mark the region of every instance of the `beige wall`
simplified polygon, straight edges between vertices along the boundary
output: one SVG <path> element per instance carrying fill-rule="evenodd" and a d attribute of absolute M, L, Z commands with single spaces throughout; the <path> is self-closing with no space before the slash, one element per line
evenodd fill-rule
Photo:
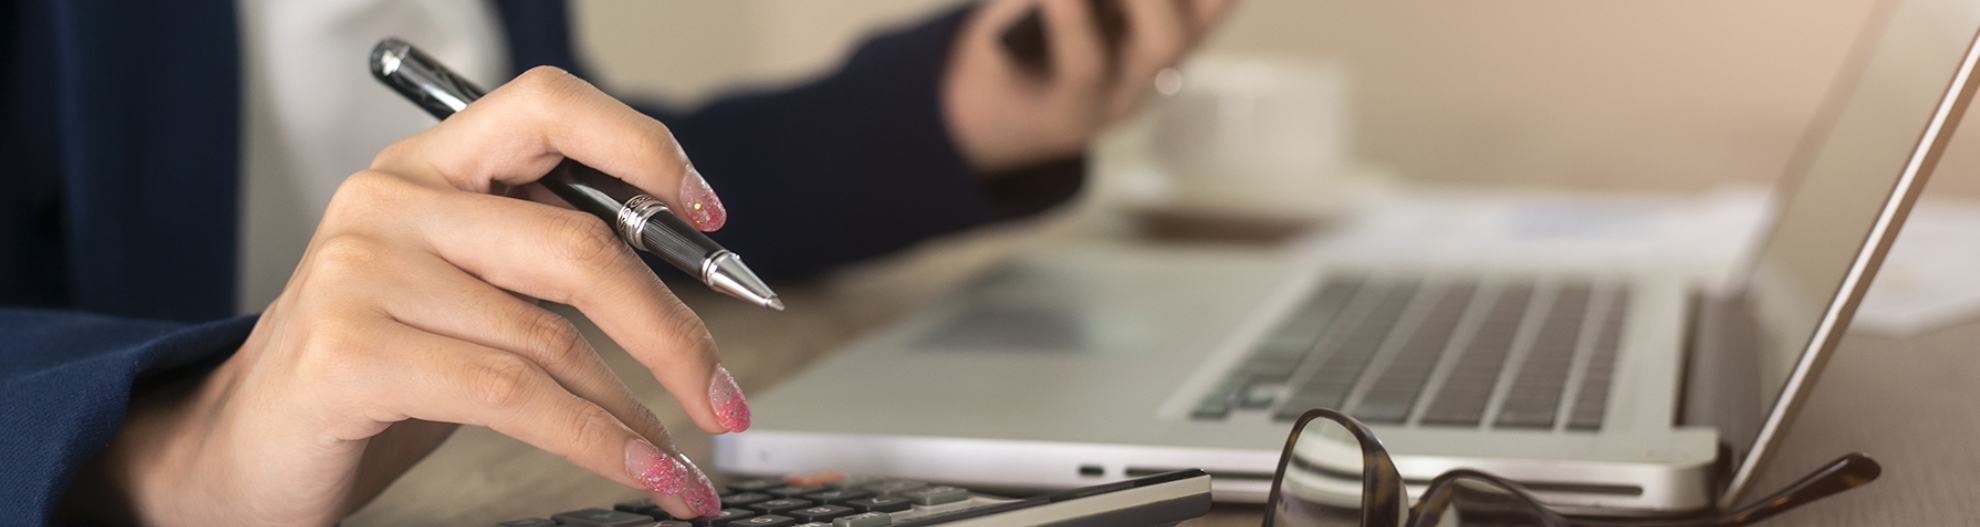
<path fill-rule="evenodd" d="M 909 22 L 955 0 L 868 0 L 850 1 L 790 0 L 694 1 L 578 0 L 573 2 L 580 49 L 595 67 L 600 81 L 623 93 L 668 97 L 670 101 L 695 102 L 735 86 L 785 82 L 830 69 L 868 32 L 888 25 Z"/>
<path fill-rule="evenodd" d="M 1768 182 L 1777 176 L 1868 14 L 1874 0 L 1248 0 L 1204 51 L 1343 60 L 1355 75 L 1356 144 L 1361 156 L 1392 167 L 1409 179 L 1440 182 L 1532 184 L 1606 188 L 1701 189 L 1729 180 Z M 912 19 L 951 1 L 939 0 L 653 2 L 582 0 L 576 3 L 583 49 L 598 67 L 601 82 L 625 92 L 696 102 L 726 87 L 789 80 L 827 69 L 867 30 Z M 1935 188 L 1980 194 L 1977 148 L 1961 148 L 1950 156 Z"/>

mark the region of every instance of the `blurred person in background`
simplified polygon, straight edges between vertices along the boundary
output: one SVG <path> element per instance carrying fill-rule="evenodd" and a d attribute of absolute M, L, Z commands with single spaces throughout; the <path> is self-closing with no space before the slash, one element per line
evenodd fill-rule
<path fill-rule="evenodd" d="M 639 185 L 770 276 L 798 276 L 901 248 L 929 237 L 1036 213 L 1071 198 L 1083 178 L 1082 150 L 1103 127 L 1131 113 L 1159 70 L 1174 64 L 1229 9 L 1229 0 L 1125 0 L 1126 36 L 1111 53 L 1085 0 L 1010 0 L 963 5 L 866 40 L 835 70 L 798 85 L 725 97 L 692 111 L 625 105 L 582 80 L 564 3 L 512 0 L 135 1 L 0 0 L 0 297 L 0 398 L 8 436 L 0 442 L 0 507 L 26 523 L 329 525 L 362 506 L 463 424 L 489 426 L 621 484 L 645 490 L 677 517 L 711 513 L 718 505 L 704 475 L 674 449 L 658 420 L 609 370 L 568 322 L 517 295 L 574 305 L 647 366 L 703 430 L 719 434 L 748 428 L 748 406 L 700 322 L 602 222 L 569 209 L 531 182 L 567 156 Z M 369 78 L 362 59 L 383 36 L 404 37 L 490 86 L 512 73 L 518 77 L 438 126 Z M 998 36 L 1037 4 L 1049 45 L 1049 70 L 1028 71 L 1003 52 Z M 261 294 L 241 294 L 241 256 L 296 262 Z M 297 188 L 307 202 L 269 211 L 243 188 Z M 262 221 L 306 224 L 296 236 L 253 236 Z"/>

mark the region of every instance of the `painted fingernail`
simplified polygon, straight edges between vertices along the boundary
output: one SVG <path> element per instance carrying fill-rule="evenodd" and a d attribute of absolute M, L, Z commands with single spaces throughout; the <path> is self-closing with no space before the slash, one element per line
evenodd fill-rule
<path fill-rule="evenodd" d="M 699 516 L 713 516 L 721 512 L 721 503 L 716 491 L 708 477 L 691 462 L 677 455 L 665 454 L 647 441 L 635 439 L 629 442 L 626 455 L 627 470 L 642 488 L 655 493 L 681 497 Z"/>
<path fill-rule="evenodd" d="M 747 430 L 751 423 L 751 412 L 741 390 L 732 376 L 723 366 L 717 365 L 714 371 L 709 389 L 711 404 L 719 422 L 730 432 L 741 432 Z"/>
<path fill-rule="evenodd" d="M 680 199 L 690 220 L 699 231 L 708 232 L 720 229 L 726 223 L 726 212 L 720 200 L 699 172 L 689 163 L 679 191 Z"/>
<path fill-rule="evenodd" d="M 678 456 L 666 454 L 645 440 L 636 439 L 629 442 L 626 452 L 626 466 L 629 473 L 642 488 L 650 491 L 671 495 L 681 495 L 688 490 L 693 482 L 694 474 Z"/>
<path fill-rule="evenodd" d="M 686 466 L 695 477 L 695 484 L 688 488 L 685 493 L 680 495 L 693 511 L 701 517 L 712 517 L 720 514 L 722 510 L 721 501 L 715 488 L 705 474 L 690 462 L 686 462 Z"/>

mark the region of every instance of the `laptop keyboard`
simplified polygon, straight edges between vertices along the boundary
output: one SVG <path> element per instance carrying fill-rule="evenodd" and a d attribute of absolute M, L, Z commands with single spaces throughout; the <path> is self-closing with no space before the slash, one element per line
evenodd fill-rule
<path fill-rule="evenodd" d="M 610 508 L 591 508 L 555 514 L 548 518 L 529 518 L 500 523 L 493 527 L 881 527 L 912 524 L 941 515 L 1009 501 L 973 493 L 967 489 L 908 480 L 853 476 L 817 485 L 789 485 L 777 479 L 749 480 L 728 485 L 719 495 L 724 508 L 720 517 L 675 519 L 648 499 L 619 503 Z"/>
<path fill-rule="evenodd" d="M 1327 280 L 1299 305 L 1192 410 L 1192 419 L 1223 420 L 1236 413 L 1262 412 L 1279 421 L 1291 421 L 1310 408 L 1338 408 L 1370 424 L 1533 429 L 1600 430 L 1630 293 L 1625 285 L 1581 279 L 1487 282 L 1471 279 L 1427 281 L 1419 279 L 1348 276 Z"/>

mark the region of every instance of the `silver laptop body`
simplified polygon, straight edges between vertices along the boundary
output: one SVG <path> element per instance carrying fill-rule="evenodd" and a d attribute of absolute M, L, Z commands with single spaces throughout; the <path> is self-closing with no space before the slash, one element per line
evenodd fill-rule
<path fill-rule="evenodd" d="M 1657 514 L 1731 505 L 1770 453 L 1836 342 L 1969 101 L 1980 10 L 1966 2 L 1897 0 L 1878 11 L 1782 187 L 1775 225 L 1734 298 L 1700 302 L 1684 275 L 1535 268 L 1476 268 L 1445 262 L 1347 268 L 1287 254 L 1120 244 L 1055 247 L 1030 253 L 890 327 L 838 351 L 800 375 L 753 399 L 756 429 L 715 438 L 716 467 L 749 475 L 823 469 L 998 487 L 1067 488 L 1181 468 L 1208 470 L 1218 500 L 1263 501 L 1292 416 L 1312 406 L 1339 408 L 1373 425 L 1406 478 L 1418 485 L 1451 468 L 1479 468 L 1526 484 L 1541 498 L 1574 511 L 1602 514 Z"/>

